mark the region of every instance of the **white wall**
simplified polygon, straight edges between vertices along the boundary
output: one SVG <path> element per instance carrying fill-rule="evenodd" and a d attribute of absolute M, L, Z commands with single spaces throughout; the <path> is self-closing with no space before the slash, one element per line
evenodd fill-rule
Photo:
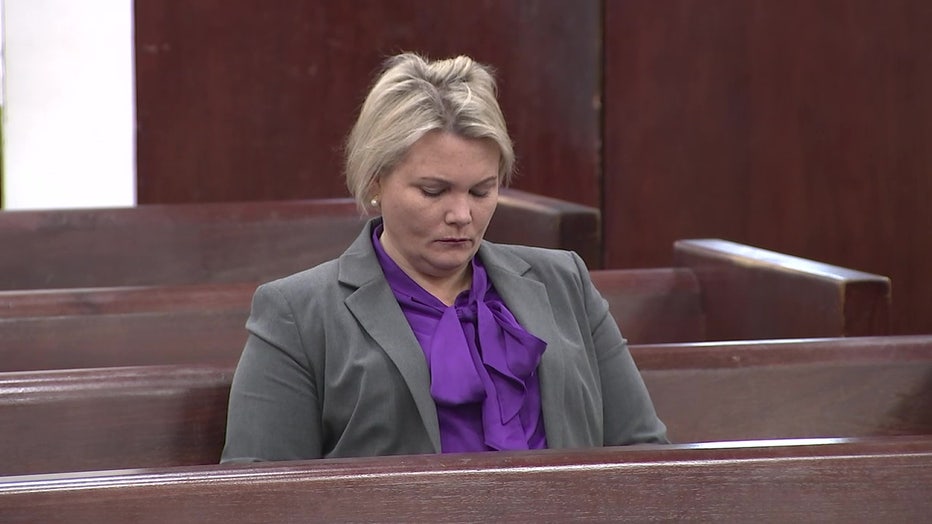
<path fill-rule="evenodd" d="M 135 205 L 135 138 L 132 0 L 3 0 L 4 73 L 3 132 L 4 144 L 3 207 L 8 209 L 113 206 Z"/>

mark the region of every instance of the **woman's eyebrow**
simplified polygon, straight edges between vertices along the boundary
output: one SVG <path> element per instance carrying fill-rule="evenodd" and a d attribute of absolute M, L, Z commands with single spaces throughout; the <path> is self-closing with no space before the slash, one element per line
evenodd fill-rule
<path fill-rule="evenodd" d="M 454 185 L 454 182 L 441 177 L 427 176 L 421 176 L 414 181 L 417 183 L 438 183 L 448 185 Z M 470 186 L 474 187 L 486 184 L 495 183 L 499 180 L 498 175 L 492 175 Z"/>
<path fill-rule="evenodd" d="M 499 177 L 498 175 L 494 175 L 482 180 L 474 185 L 477 186 L 485 184 L 494 183 L 498 181 Z"/>

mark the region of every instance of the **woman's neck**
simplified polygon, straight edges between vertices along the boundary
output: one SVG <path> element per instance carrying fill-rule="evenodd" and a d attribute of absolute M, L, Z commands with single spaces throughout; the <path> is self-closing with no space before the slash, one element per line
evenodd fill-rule
<path fill-rule="evenodd" d="M 428 277 L 421 275 L 408 275 L 425 290 L 448 306 L 452 306 L 459 294 L 466 290 L 470 289 L 472 282 L 472 264 L 467 264 L 467 266 L 457 274 L 446 277 L 434 278 Z"/>

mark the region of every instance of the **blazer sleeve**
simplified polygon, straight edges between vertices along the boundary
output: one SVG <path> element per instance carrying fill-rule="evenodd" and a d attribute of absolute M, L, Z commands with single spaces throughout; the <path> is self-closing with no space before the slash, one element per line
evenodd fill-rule
<path fill-rule="evenodd" d="M 294 310 L 273 281 L 259 287 L 253 298 L 251 313 L 246 325 L 248 338 L 234 375 L 230 395 L 225 446 L 221 458 L 222 463 L 233 462 L 321 458 L 322 451 L 322 435 L 320 410 L 313 372 L 304 352 L 299 328 L 296 324 Z"/>
<path fill-rule="evenodd" d="M 640 443 L 668 443 L 665 426 L 657 415 L 644 382 L 629 351 L 628 346 L 608 308 L 608 304 L 592 283 L 588 270 L 581 258 L 573 252 L 573 257 L 581 278 L 586 311 L 597 359 L 603 402 L 604 445 L 624 445 Z"/>

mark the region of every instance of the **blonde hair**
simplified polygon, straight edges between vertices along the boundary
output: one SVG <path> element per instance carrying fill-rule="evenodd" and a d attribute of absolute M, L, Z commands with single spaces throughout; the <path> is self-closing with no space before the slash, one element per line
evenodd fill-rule
<path fill-rule="evenodd" d="M 465 138 L 492 139 L 500 149 L 499 178 L 502 185 L 508 185 L 513 174 L 515 156 L 504 118 L 497 100 L 497 89 L 492 69 L 465 56 L 433 61 L 412 53 L 404 53 L 388 59 L 361 107 L 358 118 L 349 135 L 345 151 L 345 172 L 347 187 L 361 208 L 365 208 L 372 186 L 379 176 L 389 173 L 404 157 L 411 146 L 427 133 L 434 130 L 449 132 Z"/>

